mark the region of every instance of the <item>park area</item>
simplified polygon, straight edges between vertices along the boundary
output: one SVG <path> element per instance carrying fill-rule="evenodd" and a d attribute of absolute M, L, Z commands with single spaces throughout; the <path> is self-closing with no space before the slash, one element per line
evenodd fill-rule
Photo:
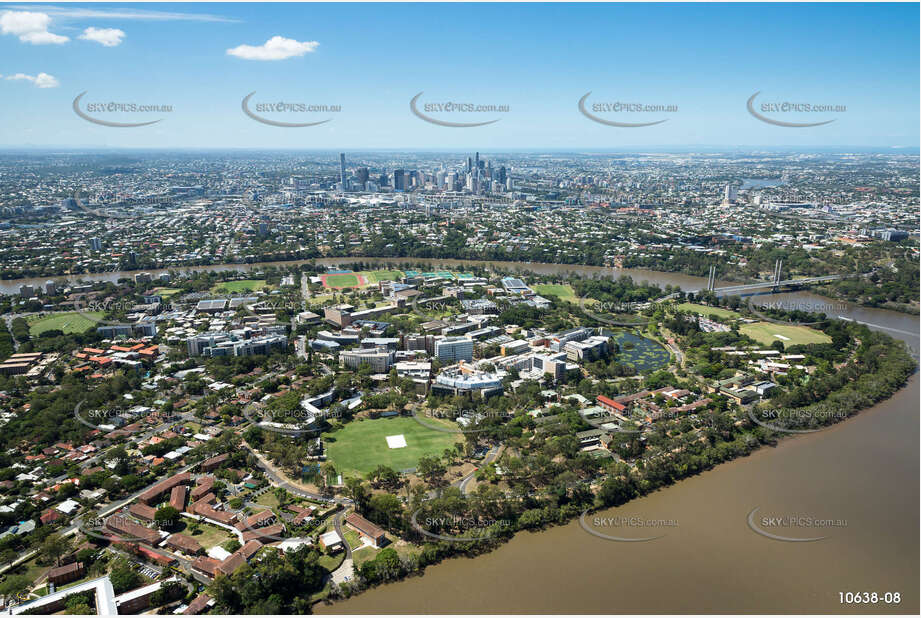
<path fill-rule="evenodd" d="M 801 326 L 778 324 L 767 322 L 757 322 L 743 325 L 738 329 L 741 333 L 750 337 L 759 343 L 768 346 L 777 341 L 781 341 L 786 346 L 812 344 L 830 343 L 831 339 L 828 335 L 812 328 Z"/>
<path fill-rule="evenodd" d="M 373 270 L 375 271 L 345 272 L 334 272 L 322 275 L 321 278 L 324 287 L 336 289 L 357 288 L 361 288 L 376 284 L 381 281 L 394 280 L 399 280 L 403 275 L 402 271 L 394 270 Z"/>
<path fill-rule="evenodd" d="M 531 286 L 540 296 L 555 296 L 562 300 L 571 302 L 576 300 L 575 290 L 569 285 L 563 284 L 536 284 Z"/>
<path fill-rule="evenodd" d="M 320 275 L 324 287 L 336 289 L 357 288 L 364 287 L 368 282 L 359 274 L 349 272 L 347 273 L 337 273 Z"/>
<path fill-rule="evenodd" d="M 395 270 L 373 270 L 371 271 L 336 271 L 320 275 L 323 286 L 327 288 L 334 289 L 362 288 L 376 284 L 382 281 L 400 281 L 404 275 L 410 277 L 422 276 L 426 278 L 440 278 L 448 280 L 461 280 L 474 278 L 472 273 L 444 271 L 421 272 L 412 270 L 405 271 Z"/>
<path fill-rule="evenodd" d="M 30 336 L 38 336 L 47 331 L 59 330 L 66 334 L 82 333 L 91 327 L 98 326 L 105 313 L 98 311 L 93 312 L 70 312 L 31 316 L 27 320 Z"/>
<path fill-rule="evenodd" d="M 236 280 L 219 283 L 212 287 L 212 291 L 220 293 L 231 293 L 252 292 L 262 290 L 266 285 L 266 279 L 260 279 L 258 280 Z"/>
<path fill-rule="evenodd" d="M 726 309 L 691 303 L 679 303 L 676 308 L 681 311 L 695 313 L 705 317 L 713 315 L 725 319 L 734 319 L 740 317 L 739 313 Z"/>
<path fill-rule="evenodd" d="M 426 455 L 441 455 L 445 449 L 452 449 L 455 442 L 459 442 L 461 434 L 449 432 L 456 429 L 456 425 L 445 420 L 425 418 L 426 424 L 443 425 L 448 431 L 443 432 L 426 427 L 412 418 L 404 417 L 352 420 L 340 430 L 323 435 L 327 450 L 327 457 L 334 465 L 338 473 L 344 476 L 357 474 L 364 476 L 379 465 L 386 465 L 399 472 L 416 467 L 420 458 Z M 398 445 L 403 442 L 395 436 L 402 436 L 406 446 L 392 449 L 388 443 Z"/>

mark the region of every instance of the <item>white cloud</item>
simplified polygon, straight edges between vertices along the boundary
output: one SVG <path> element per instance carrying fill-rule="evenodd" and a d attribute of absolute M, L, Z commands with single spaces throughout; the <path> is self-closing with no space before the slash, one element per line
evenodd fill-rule
<path fill-rule="evenodd" d="M 103 28 L 87 27 L 79 38 L 85 40 L 97 42 L 107 47 L 111 47 L 118 46 L 122 41 L 125 34 L 123 30 L 111 28 Z"/>
<path fill-rule="evenodd" d="M 261 46 L 242 45 L 227 50 L 226 54 L 249 60 L 281 60 L 301 56 L 314 51 L 320 44 L 315 41 L 300 42 L 279 36 L 274 36 Z"/>
<path fill-rule="evenodd" d="M 20 41 L 33 44 L 62 44 L 68 41 L 68 37 L 52 33 L 48 31 L 51 21 L 51 17 L 45 13 L 25 11 L 11 11 L 7 10 L 0 12 L 0 34 L 11 34 L 19 37 Z"/>
<path fill-rule="evenodd" d="M 29 81 L 39 88 L 53 88 L 59 86 L 59 82 L 53 75 L 42 72 L 35 76 L 29 75 L 22 73 L 18 73 L 6 76 L 5 79 L 17 81 L 22 80 Z"/>
<path fill-rule="evenodd" d="M 239 20 L 211 14 L 193 13 L 181 13 L 162 11 L 130 9 L 122 8 L 102 10 L 68 6 L 64 7 L 47 5 L 7 5 L 9 9 L 32 10 L 41 10 L 61 19 L 92 19 L 96 18 L 153 21 L 186 21 L 238 23 Z"/>

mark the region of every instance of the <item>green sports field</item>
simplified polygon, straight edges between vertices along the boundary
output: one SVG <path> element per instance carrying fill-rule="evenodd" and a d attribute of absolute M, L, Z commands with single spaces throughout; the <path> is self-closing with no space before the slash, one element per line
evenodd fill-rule
<path fill-rule="evenodd" d="M 217 284 L 212 289 L 212 291 L 233 293 L 248 292 L 260 290 L 266 286 L 266 279 L 258 280 L 241 280 L 229 281 Z"/>
<path fill-rule="evenodd" d="M 398 281 L 403 275 L 402 271 L 394 270 L 378 270 L 374 271 L 364 271 L 360 273 L 370 283 L 376 283 L 388 280 Z"/>
<path fill-rule="evenodd" d="M 531 286 L 534 291 L 543 296 L 551 295 L 556 296 L 562 300 L 573 302 L 576 296 L 574 290 L 570 285 L 554 284 L 536 284 Z"/>
<path fill-rule="evenodd" d="M 461 434 L 437 431 L 424 426 L 410 417 L 395 417 L 351 421 L 338 431 L 324 435 L 325 440 L 331 437 L 336 441 L 326 441 L 328 458 L 343 476 L 359 474 L 363 476 L 382 463 L 398 471 L 416 467 L 420 458 L 425 455 L 441 455 L 446 448 L 453 448 L 453 444 L 461 440 Z M 393 449 L 388 447 L 386 437 L 401 434 L 405 437 L 407 447 Z M 426 424 L 444 424 L 446 428 L 457 429 L 453 423 L 425 418 Z"/>
<path fill-rule="evenodd" d="M 27 319 L 31 336 L 37 336 L 44 332 L 51 330 L 60 330 L 65 334 L 82 333 L 91 327 L 98 326 L 98 322 L 94 321 L 91 317 L 101 320 L 105 313 L 96 311 L 97 312 L 71 312 L 42 316 L 33 316 Z"/>
<path fill-rule="evenodd" d="M 817 330 L 803 326 L 783 325 L 765 322 L 741 325 L 739 331 L 764 345 L 769 345 L 776 341 L 781 341 L 786 346 L 801 344 L 824 343 L 831 343 L 831 337 Z"/>
<path fill-rule="evenodd" d="M 677 305 L 677 309 L 688 312 L 692 312 L 707 317 L 710 315 L 715 315 L 721 318 L 736 318 L 740 317 L 739 314 L 730 310 L 692 303 L 681 303 Z"/>
<path fill-rule="evenodd" d="M 180 288 L 156 287 L 151 292 L 152 294 L 159 295 L 165 298 L 168 298 L 182 291 Z"/>
<path fill-rule="evenodd" d="M 360 288 L 379 283 L 381 281 L 390 280 L 394 280 L 398 281 L 403 275 L 402 271 L 396 270 L 376 270 L 372 271 L 364 271 L 349 273 L 338 273 L 323 275 L 323 283 L 326 288 Z"/>
<path fill-rule="evenodd" d="M 337 274 L 327 275 L 324 280 L 324 285 L 327 287 L 341 288 L 350 287 L 358 287 L 360 284 L 358 276 L 354 273 L 339 273 Z"/>

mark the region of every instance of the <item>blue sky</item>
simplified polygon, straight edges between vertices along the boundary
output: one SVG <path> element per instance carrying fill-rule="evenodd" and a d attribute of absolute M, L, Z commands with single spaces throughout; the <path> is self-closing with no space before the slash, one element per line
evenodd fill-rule
<path fill-rule="evenodd" d="M 0 147 L 273 148 L 359 149 L 363 148 L 610 149 L 650 146 L 919 146 L 919 8 L 917 4 L 227 4 L 21 4 L 0 4 Z M 164 118 L 155 125 L 133 128 L 101 127 L 78 117 L 70 108 L 75 97 L 87 90 L 83 103 L 112 101 L 172 105 L 172 113 L 96 114 L 99 118 L 130 122 Z M 255 90 L 253 101 L 341 105 L 340 113 L 260 114 L 274 120 L 301 122 L 334 118 L 316 127 L 282 128 L 258 123 L 242 113 L 241 99 Z M 501 120 L 488 126 L 456 128 L 427 123 L 410 113 L 409 100 L 423 90 L 421 101 L 508 105 L 505 113 L 427 115 L 449 121 Z M 591 90 L 588 103 L 619 102 L 678 106 L 676 113 L 596 113 L 616 122 L 668 121 L 642 128 L 609 127 L 581 115 L 577 101 Z M 792 122 L 836 121 L 820 127 L 785 128 L 755 119 L 746 109 L 746 100 L 760 90 L 756 103 L 804 102 L 846 106 L 846 111 L 813 113 L 765 112 L 765 116 Z M 258 49 L 227 53 L 244 45 L 258 48 L 274 37 L 287 39 L 278 60 L 251 59 Z"/>

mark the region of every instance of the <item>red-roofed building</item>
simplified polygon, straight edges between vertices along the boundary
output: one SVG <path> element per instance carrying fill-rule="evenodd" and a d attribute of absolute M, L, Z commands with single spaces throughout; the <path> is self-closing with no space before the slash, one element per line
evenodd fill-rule
<path fill-rule="evenodd" d="M 622 413 L 626 410 L 626 406 L 621 403 L 600 394 L 597 398 L 598 404 L 609 413 Z"/>
<path fill-rule="evenodd" d="M 170 501 L 170 506 L 176 509 L 180 512 L 184 510 L 187 492 L 187 488 L 183 485 L 178 485 L 171 490 Z"/>

